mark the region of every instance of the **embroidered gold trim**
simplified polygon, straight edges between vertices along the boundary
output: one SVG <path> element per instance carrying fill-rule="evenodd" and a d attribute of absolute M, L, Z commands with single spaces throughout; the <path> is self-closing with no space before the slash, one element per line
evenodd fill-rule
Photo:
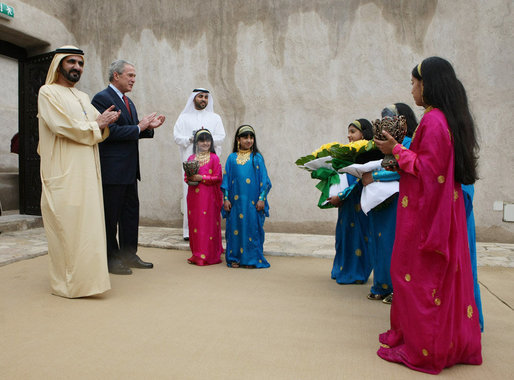
<path fill-rule="evenodd" d="M 196 158 L 199 163 L 200 166 L 204 166 L 206 164 L 210 161 L 210 152 L 202 152 L 196 154 Z"/>
<path fill-rule="evenodd" d="M 468 305 L 467 310 L 467 316 L 470 320 L 472 318 L 473 314 L 473 307 L 470 305 Z"/>
<path fill-rule="evenodd" d="M 252 150 L 239 150 L 237 153 L 236 163 L 240 165 L 244 165 L 250 159 L 251 151 Z"/>
<path fill-rule="evenodd" d="M 255 135 L 255 132 L 253 128 L 249 125 L 244 125 L 246 126 L 242 126 L 242 127 L 239 131 L 238 136 L 239 136 L 246 132 L 250 132 Z"/>

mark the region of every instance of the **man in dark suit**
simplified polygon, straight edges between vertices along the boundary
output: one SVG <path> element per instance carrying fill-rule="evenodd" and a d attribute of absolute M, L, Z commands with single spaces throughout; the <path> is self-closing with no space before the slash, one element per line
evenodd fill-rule
<path fill-rule="evenodd" d="M 130 92 L 135 82 L 136 72 L 133 64 L 123 60 L 117 60 L 111 64 L 109 71 L 109 86 L 94 96 L 91 103 L 101 112 L 114 105 L 116 110 L 121 110 L 121 114 L 116 123 L 109 125 L 110 136 L 99 145 L 101 165 L 107 244 L 108 267 L 110 273 L 119 274 L 132 274 L 131 268 L 152 268 L 153 264 L 142 260 L 137 254 L 139 214 L 139 203 L 137 187 L 137 182 L 140 178 L 138 144 L 139 138 L 153 138 L 155 128 L 159 127 L 165 120 L 164 116 L 152 113 L 139 120 L 136 109 L 132 101 L 126 97 L 125 93 Z M 118 234 L 119 242 L 116 236 Z"/>

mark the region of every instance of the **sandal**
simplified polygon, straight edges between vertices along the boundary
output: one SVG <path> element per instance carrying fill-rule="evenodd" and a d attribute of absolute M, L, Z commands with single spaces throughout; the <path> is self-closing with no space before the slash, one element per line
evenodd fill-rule
<path fill-rule="evenodd" d="M 240 267 L 239 263 L 235 262 L 231 262 L 233 263 L 229 263 L 231 268 L 238 268 Z"/>
<path fill-rule="evenodd" d="M 383 295 L 370 293 L 367 296 L 368 299 L 371 300 L 379 300 L 377 301 L 383 300 L 385 299 L 387 295 Z"/>
<path fill-rule="evenodd" d="M 385 304 L 390 304 L 388 305 L 392 304 L 393 298 L 393 293 L 390 294 L 381 301 Z"/>
<path fill-rule="evenodd" d="M 192 265 L 201 266 L 203 266 L 208 265 L 205 260 L 197 257 L 193 255 L 191 258 L 187 259 L 187 262 Z"/>

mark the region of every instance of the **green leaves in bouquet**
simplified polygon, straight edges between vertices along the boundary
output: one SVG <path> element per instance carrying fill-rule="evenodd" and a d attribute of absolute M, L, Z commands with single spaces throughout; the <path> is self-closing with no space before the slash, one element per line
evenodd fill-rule
<path fill-rule="evenodd" d="M 311 155 L 304 156 L 295 161 L 295 164 L 301 168 L 310 171 L 312 171 L 306 167 L 304 167 L 305 163 L 307 163 L 316 159 L 322 158 L 325 157 L 332 155 L 331 154 L 329 150 L 324 149 L 319 154 L 318 152 L 317 156 Z"/>
<path fill-rule="evenodd" d="M 357 157 L 362 154 L 373 150 L 377 149 L 375 144 L 373 140 L 371 140 L 367 142 L 367 144 L 362 146 L 358 149 L 346 145 L 340 146 L 334 146 L 330 149 L 330 153 L 333 158 L 332 161 L 332 165 L 334 169 L 338 170 L 345 167 L 357 162 Z"/>
<path fill-rule="evenodd" d="M 365 151 L 369 151 L 373 149 L 378 149 L 375 144 L 374 140 L 370 140 L 365 147 Z"/>
<path fill-rule="evenodd" d="M 348 166 L 354 164 L 354 163 L 355 162 L 351 161 L 337 158 L 333 158 L 332 161 L 332 166 L 335 170 L 339 170 L 340 169 Z"/>
<path fill-rule="evenodd" d="M 306 163 L 311 161 L 315 159 L 316 158 L 312 155 L 309 155 L 301 157 L 295 161 L 295 163 L 296 165 L 301 167 Z"/>

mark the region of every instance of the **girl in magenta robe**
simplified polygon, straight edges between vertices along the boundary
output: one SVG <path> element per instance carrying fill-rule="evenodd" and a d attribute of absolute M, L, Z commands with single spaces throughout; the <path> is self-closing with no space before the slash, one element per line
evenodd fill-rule
<path fill-rule="evenodd" d="M 388 134 L 385 142 L 376 141 L 377 146 L 385 153 L 393 153 L 398 161 L 401 173 L 397 215 L 396 235 L 391 262 L 391 274 L 394 290 L 394 299 L 391 310 L 391 329 L 378 337 L 381 344 L 378 355 L 388 361 L 402 363 L 415 370 L 435 374 L 445 368 L 460 363 L 481 365 L 481 336 L 478 313 L 473 294 L 473 281 L 467 235 L 466 217 L 461 183 L 470 184 L 476 180 L 477 146 L 474 125 L 468 106 L 466 93 L 449 62 L 437 57 L 432 57 L 425 60 L 412 71 L 412 93 L 416 104 L 425 108 L 425 113 L 414 135 L 409 150 L 399 144 Z"/>
<path fill-rule="evenodd" d="M 221 218 L 222 196 L 220 186 L 222 179 L 222 171 L 220 161 L 214 150 L 212 134 L 206 129 L 199 129 L 194 136 L 194 154 L 189 157 L 187 161 L 196 160 L 200 163 L 199 173 L 185 178 L 185 182 L 189 184 L 192 180 L 199 184 L 189 186 L 187 196 L 188 222 L 190 234 L 190 246 L 192 255 L 187 262 L 200 266 L 222 263 L 220 257 L 223 251 L 222 244 L 220 218 Z"/>

